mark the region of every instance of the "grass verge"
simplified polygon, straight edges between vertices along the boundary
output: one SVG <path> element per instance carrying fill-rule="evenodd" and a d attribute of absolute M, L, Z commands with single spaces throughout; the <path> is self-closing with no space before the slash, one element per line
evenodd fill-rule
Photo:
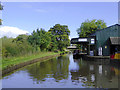
<path fill-rule="evenodd" d="M 10 58 L 6 58 L 2 60 L 2 70 L 4 70 L 15 65 L 29 61 L 31 61 L 31 60 L 43 57 L 53 55 L 59 54 L 60 53 L 48 52 L 40 52 L 40 53 L 29 55 L 16 57 Z"/>

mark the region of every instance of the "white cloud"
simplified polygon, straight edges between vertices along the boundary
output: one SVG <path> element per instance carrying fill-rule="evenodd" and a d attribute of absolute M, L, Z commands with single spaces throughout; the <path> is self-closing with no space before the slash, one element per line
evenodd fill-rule
<path fill-rule="evenodd" d="M 28 31 L 20 29 L 16 27 L 4 26 L 2 27 L 0 27 L 0 37 L 6 36 L 9 37 L 13 37 L 14 38 L 21 34 L 25 34 L 30 33 Z"/>

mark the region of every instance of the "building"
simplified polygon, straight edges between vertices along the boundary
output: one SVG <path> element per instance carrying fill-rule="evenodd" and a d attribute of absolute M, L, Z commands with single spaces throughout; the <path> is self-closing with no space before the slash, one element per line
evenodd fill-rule
<path fill-rule="evenodd" d="M 96 53 L 98 56 L 99 54 L 100 50 L 99 52 L 100 48 L 101 48 L 102 55 L 106 56 L 110 56 L 109 55 L 114 53 L 118 51 L 120 51 L 120 25 L 116 24 L 117 25 L 113 25 L 109 27 L 105 28 L 101 30 L 96 31 L 93 35 L 90 36 L 95 36 L 96 40 L 95 48 L 97 52 Z"/>
<path fill-rule="evenodd" d="M 113 25 L 109 27 L 99 30 L 98 29 L 95 33 L 91 34 L 88 38 L 72 38 L 71 41 L 72 44 L 81 44 L 88 43 L 86 44 L 88 53 L 89 55 L 93 50 L 94 54 L 95 55 L 99 55 L 108 56 L 118 51 L 120 51 L 120 25 L 118 24 L 114 24 L 116 25 Z"/>

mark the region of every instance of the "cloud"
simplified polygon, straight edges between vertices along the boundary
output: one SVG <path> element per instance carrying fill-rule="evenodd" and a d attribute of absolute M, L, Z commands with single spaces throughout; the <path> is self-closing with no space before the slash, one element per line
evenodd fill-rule
<path fill-rule="evenodd" d="M 28 31 L 20 29 L 16 27 L 4 26 L 0 28 L 0 37 L 5 37 L 3 36 L 12 37 L 14 38 L 21 34 L 25 34 L 30 33 Z"/>

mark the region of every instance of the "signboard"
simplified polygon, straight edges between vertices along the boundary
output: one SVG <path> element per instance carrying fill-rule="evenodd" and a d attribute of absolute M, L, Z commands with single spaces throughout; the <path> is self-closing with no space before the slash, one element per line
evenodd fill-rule
<path fill-rule="evenodd" d="M 87 38 L 81 38 L 77 40 L 80 42 L 86 42 L 87 40 Z"/>
<path fill-rule="evenodd" d="M 95 43 L 94 39 L 91 39 L 91 44 L 94 44 Z"/>
<path fill-rule="evenodd" d="M 71 40 L 71 44 L 86 43 L 94 45 L 95 43 L 95 38 L 88 38 L 84 37 L 86 38 L 72 38 Z"/>

